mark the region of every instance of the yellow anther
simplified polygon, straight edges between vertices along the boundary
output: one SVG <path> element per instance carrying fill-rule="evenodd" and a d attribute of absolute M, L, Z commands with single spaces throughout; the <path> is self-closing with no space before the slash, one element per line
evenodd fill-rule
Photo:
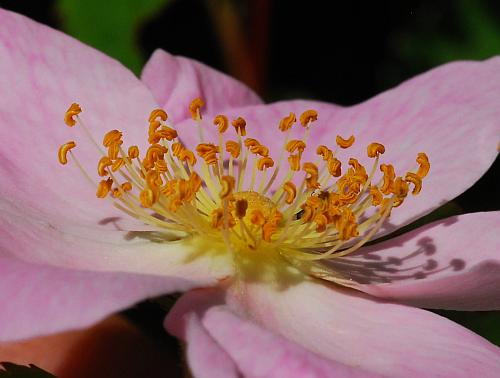
<path fill-rule="evenodd" d="M 285 202 L 290 205 L 291 204 L 292 204 L 296 197 L 297 190 L 295 185 L 293 182 L 289 181 L 283 185 L 283 189 L 286 194 Z"/>
<path fill-rule="evenodd" d="M 189 108 L 190 113 L 193 120 L 200 120 L 202 119 L 200 109 L 205 105 L 204 101 L 200 98 L 198 97 L 191 101 Z"/>
<path fill-rule="evenodd" d="M 151 111 L 148 121 L 151 123 L 155 121 L 159 118 L 163 121 L 166 121 L 168 118 L 168 116 L 166 112 L 162 109 L 153 109 L 155 110 Z"/>
<path fill-rule="evenodd" d="M 292 112 L 288 115 L 290 116 L 285 117 L 280 121 L 279 126 L 280 131 L 285 131 L 289 130 L 296 121 L 296 117 L 295 113 Z"/>
<path fill-rule="evenodd" d="M 318 181 L 318 168 L 315 164 L 310 162 L 305 162 L 302 169 L 307 173 L 305 174 L 307 174 L 305 179 L 306 185 L 308 189 L 316 189 L 320 187 L 320 185 Z"/>
<path fill-rule="evenodd" d="M 214 118 L 213 123 L 215 125 L 218 127 L 218 132 L 222 134 L 223 133 L 227 130 L 229 123 L 228 118 L 224 115 L 220 115 L 222 114 L 218 115 Z"/>
<path fill-rule="evenodd" d="M 119 188 L 114 188 L 113 190 L 112 188 L 111 195 L 115 198 L 120 198 L 122 197 L 122 193 Z"/>
<path fill-rule="evenodd" d="M 340 135 L 337 135 L 336 140 L 336 144 L 340 147 L 344 149 L 351 147 L 354 143 L 355 142 L 355 138 L 354 135 L 352 135 L 347 139 L 342 138 Z"/>
<path fill-rule="evenodd" d="M 327 163 L 328 170 L 331 176 L 336 177 L 342 176 L 341 175 L 341 162 L 336 158 L 333 157 L 329 159 Z"/>
<path fill-rule="evenodd" d="M 298 151 L 300 155 L 305 149 L 306 147 L 306 145 L 303 141 L 299 140 L 291 140 L 286 144 L 285 149 L 290 153 L 295 153 L 295 151 Z"/>
<path fill-rule="evenodd" d="M 381 185 L 380 190 L 382 193 L 387 195 L 391 193 L 392 188 L 394 184 L 394 180 L 396 176 L 395 173 L 394 168 L 392 165 L 388 164 L 380 164 L 380 170 L 384 173 L 382 187 Z"/>
<path fill-rule="evenodd" d="M 381 204 L 383 197 L 382 193 L 380 191 L 377 186 L 375 186 L 371 185 L 370 188 L 369 192 L 372 197 L 372 202 L 371 202 L 373 206 L 377 206 Z"/>
<path fill-rule="evenodd" d="M 329 161 L 333 156 L 333 152 L 327 147 L 323 145 L 321 145 L 317 147 L 316 153 L 321 156 L 324 161 Z"/>
<path fill-rule="evenodd" d="M 385 148 L 382 144 L 373 142 L 375 143 L 370 143 L 367 148 L 367 153 L 368 157 L 372 158 L 376 157 L 385 152 Z"/>
<path fill-rule="evenodd" d="M 240 199 L 235 202 L 235 214 L 237 218 L 241 219 L 245 217 L 247 209 L 248 209 L 248 201 L 244 199 Z"/>
<path fill-rule="evenodd" d="M 314 221 L 315 222 L 317 226 L 316 228 L 316 232 L 320 233 L 325 231 L 327 227 L 328 223 L 328 218 L 323 214 L 319 214 L 315 216 Z"/>
<path fill-rule="evenodd" d="M 232 121 L 232 124 L 238 134 L 242 136 L 246 136 L 246 122 L 242 117 L 238 117 Z"/>
<path fill-rule="evenodd" d="M 307 110 L 303 112 L 300 117 L 300 122 L 303 127 L 308 127 L 312 122 L 316 121 L 318 116 L 317 111 L 313 110 Z"/>
<path fill-rule="evenodd" d="M 288 160 L 290 164 L 290 169 L 293 171 L 299 171 L 300 169 L 300 164 L 301 158 L 300 154 L 296 154 L 294 155 L 290 155 L 288 158 Z"/>
<path fill-rule="evenodd" d="M 257 162 L 257 166 L 258 170 L 263 171 L 263 170 L 274 166 L 274 163 L 273 159 L 267 156 L 260 158 Z"/>
<path fill-rule="evenodd" d="M 132 189 L 132 185 L 131 183 L 127 181 L 128 182 L 123 183 L 121 186 L 122 190 L 125 192 L 131 191 Z"/>
<path fill-rule="evenodd" d="M 239 157 L 240 153 L 240 146 L 237 142 L 233 141 L 227 141 L 226 144 L 226 151 L 231 154 L 231 156 L 235 159 Z"/>
<path fill-rule="evenodd" d="M 98 185 L 97 191 L 96 192 L 96 196 L 99 198 L 105 198 L 110 191 L 113 183 L 113 180 L 110 178 L 106 179 L 108 180 L 101 180 Z"/>
<path fill-rule="evenodd" d="M 219 192 L 219 196 L 221 199 L 225 199 L 229 197 L 232 193 L 235 185 L 235 181 L 234 177 L 230 176 L 223 176 L 220 181 L 221 187 L 221 191 Z"/>
<path fill-rule="evenodd" d="M 418 153 L 416 161 L 419 165 L 419 168 L 416 174 L 422 179 L 427 175 L 430 169 L 430 164 L 427 155 L 424 153 Z"/>
<path fill-rule="evenodd" d="M 76 143 L 74 141 L 70 141 L 66 143 L 62 145 L 61 145 L 58 151 L 58 158 L 59 162 L 63 165 L 67 164 L 67 155 L 70 150 L 75 147 L 76 147 Z"/>
<path fill-rule="evenodd" d="M 135 146 L 130 146 L 128 149 L 128 156 L 130 159 L 134 159 L 138 157 L 139 155 L 139 150 L 138 146 L 133 145 Z"/>
<path fill-rule="evenodd" d="M 143 207 L 148 208 L 152 207 L 155 201 L 154 202 L 154 197 L 155 197 L 153 192 L 150 188 L 146 188 L 140 192 L 139 198 L 140 202 Z"/>
<path fill-rule="evenodd" d="M 405 181 L 412 183 L 414 187 L 412 191 L 412 195 L 416 195 L 421 191 L 422 185 L 422 178 L 417 174 L 411 172 L 407 172 L 405 177 Z"/>
<path fill-rule="evenodd" d="M 264 225 L 266 221 L 266 220 L 262 211 L 257 209 L 253 209 L 251 213 L 250 222 L 255 225 L 260 226 Z"/>
<path fill-rule="evenodd" d="M 118 130 L 111 130 L 105 134 L 103 138 L 103 142 L 102 142 L 105 147 L 109 147 L 113 144 L 120 142 L 122 137 L 122 133 Z"/>
<path fill-rule="evenodd" d="M 76 123 L 74 117 L 81 113 L 82 109 L 81 108 L 77 103 L 73 103 L 68 109 L 65 114 L 64 119 L 64 121 L 68 126 L 73 127 Z"/>
<path fill-rule="evenodd" d="M 125 164 L 125 160 L 122 158 L 117 158 L 113 163 L 111 167 L 112 171 L 115 172 L 121 168 Z"/>

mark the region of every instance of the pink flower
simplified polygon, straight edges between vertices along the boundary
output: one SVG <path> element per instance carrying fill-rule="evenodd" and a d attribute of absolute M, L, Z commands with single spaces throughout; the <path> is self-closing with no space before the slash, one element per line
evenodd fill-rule
<path fill-rule="evenodd" d="M 195 377 L 252 376 L 439 376 L 446 377 L 495 376 L 500 368 L 499 349 L 471 332 L 435 314 L 410 306 L 466 310 L 487 310 L 500 308 L 500 277 L 497 230 L 500 222 L 497 212 L 461 215 L 440 221 L 342 257 L 310 263 L 306 237 L 317 237 L 315 228 L 292 240 L 288 248 L 300 254 L 276 254 L 266 247 L 275 245 L 279 231 L 271 231 L 270 241 L 261 241 L 254 254 L 227 250 L 236 242 L 223 240 L 229 222 L 227 214 L 206 233 L 183 232 L 195 217 L 187 211 L 190 201 L 181 199 L 179 231 L 161 232 L 127 216 L 109 201 L 98 199 L 75 160 L 92 173 L 99 156 L 85 134 L 83 124 L 97 137 L 113 129 L 121 129 L 128 144 L 143 142 L 150 110 L 159 107 L 166 109 L 185 146 L 193 149 L 199 139 L 187 108 L 193 98 L 202 97 L 207 105 L 201 110 L 205 122 L 221 112 L 232 120 L 241 115 L 246 121 L 248 134 L 275 152 L 284 136 L 276 127 L 282 117 L 314 108 L 320 116 L 311 126 L 307 145 L 334 145 L 335 136 L 356 136 L 356 143 L 346 151 L 368 167 L 374 160 L 366 157 L 366 145 L 377 141 L 387 146 L 381 161 L 394 163 L 398 172 L 416 172 L 415 156 L 425 150 L 433 166 L 418 197 L 408 196 L 400 208 L 395 208 L 378 235 L 408 224 L 466 190 L 486 171 L 496 156 L 500 126 L 500 60 L 451 63 L 415 78 L 360 105 L 345 108 L 317 102 L 299 100 L 263 105 L 256 95 L 236 81 L 197 62 L 155 51 L 139 80 L 117 62 L 63 34 L 8 11 L 0 10 L 0 155 L 0 261 L 1 283 L 0 340 L 13 340 L 86 326 L 141 299 L 171 292 L 186 291 L 166 318 L 166 329 L 187 342 L 187 358 Z M 75 128 L 62 126 L 62 114 L 73 100 L 84 108 Z M 78 143 L 66 167 L 61 167 L 53 155 L 60 145 L 70 139 Z M 206 138 L 218 143 L 217 128 L 210 124 L 202 127 Z M 319 159 L 306 149 L 302 163 Z M 237 193 L 237 186 L 228 181 L 226 189 Z M 289 180 L 301 185 L 303 173 Z M 132 213 L 142 219 L 143 207 Z M 318 277 L 353 287 L 346 288 Z"/>

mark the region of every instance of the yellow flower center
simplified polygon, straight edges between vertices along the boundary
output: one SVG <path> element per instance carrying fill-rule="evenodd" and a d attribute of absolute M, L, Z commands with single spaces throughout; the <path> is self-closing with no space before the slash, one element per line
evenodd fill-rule
<path fill-rule="evenodd" d="M 368 171 L 354 156 L 343 164 L 337 157 L 339 149 L 349 149 L 355 142 L 355 136 L 337 136 L 335 146 L 315 145 L 316 160 L 303 162 L 311 125 L 319 119 L 315 110 L 305 110 L 299 118 L 304 137 L 292 140 L 290 131 L 298 118 L 292 112 L 277 122 L 277 134 L 282 133 L 282 145 L 276 162 L 270 154 L 277 146 L 264 146 L 256 139 L 247 137 L 247 123 L 241 116 L 231 121 L 224 115 L 217 115 L 212 122 L 218 133 L 218 140 L 205 140 L 201 112 L 204 102 L 197 97 L 188 107 L 198 129 L 200 142 L 192 151 L 181 143 L 177 129 L 167 124 L 168 114 L 162 109 L 154 109 L 148 118 L 147 137 L 149 147 L 142 153 L 136 145 L 124 147 L 120 130 L 111 130 L 103 136 L 102 148 L 91 138 L 101 152 L 97 162 L 97 175 L 103 178 L 96 186 L 96 197 L 110 199 L 115 206 L 136 219 L 182 237 L 198 235 L 210 242 L 223 243 L 229 252 L 254 254 L 260 251 L 274 251 L 289 259 L 308 261 L 329 259 L 346 255 L 356 250 L 373 237 L 394 208 L 403 204 L 411 185 L 413 196 L 420 192 L 423 178 L 427 175 L 430 165 L 425 153 L 417 154 L 415 171 L 406 172 L 404 176 L 397 176 L 391 164 L 378 162 L 386 147 L 376 141 L 366 146 L 366 154 L 374 162 Z M 90 181 L 90 176 L 80 164 L 73 150 L 77 145 L 73 140 L 60 146 L 58 157 L 61 164 L 67 164 L 69 155 Z M 81 107 L 74 103 L 65 114 L 65 122 L 69 127 L 79 123 L 85 130 L 87 136 L 91 135 L 80 117 Z"/>

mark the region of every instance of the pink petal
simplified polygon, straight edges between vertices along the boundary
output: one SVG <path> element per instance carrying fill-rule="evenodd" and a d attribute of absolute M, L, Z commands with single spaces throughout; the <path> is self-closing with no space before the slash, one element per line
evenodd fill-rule
<path fill-rule="evenodd" d="M 175 279 L 159 276 L 119 273 L 79 271 L 31 264 L 6 258 L 0 258 L 0 274 L 2 282 L 0 286 L 0 300 L 2 307 L 0 314 L 0 341 L 13 340 L 89 326 L 110 314 L 147 298 L 170 292 L 187 290 L 197 284 L 188 279 Z"/>
<path fill-rule="evenodd" d="M 200 96 L 207 105 L 201 111 L 210 114 L 217 113 L 232 107 L 260 104 L 262 102 L 256 94 L 242 83 L 224 74 L 201 63 L 184 57 L 172 55 L 158 48 L 153 54 L 143 69 L 141 79 L 149 87 L 158 103 L 165 108 L 175 124 L 190 117 L 188 107 L 191 101 Z"/>
<path fill-rule="evenodd" d="M 319 112 L 318 121 L 311 125 L 311 134 L 303 161 L 316 161 L 315 150 L 322 143 L 334 149 L 336 135 L 347 137 L 354 134 L 357 139 L 350 149 L 338 151 L 345 171 L 349 157 L 355 157 L 370 170 L 374 161 L 366 157 L 366 147 L 371 141 L 385 144 L 386 151 L 379 162 L 394 164 L 397 174 L 401 175 L 417 166 L 415 160 L 418 152 L 427 152 L 432 168 L 424 180 L 422 192 L 416 198 L 410 195 L 402 207 L 394 210 L 390 222 L 382 232 L 387 233 L 424 215 L 460 194 L 476 182 L 489 167 L 497 156 L 498 138 L 500 134 L 500 109 L 498 105 L 500 97 L 500 57 L 482 62 L 457 62 L 442 66 L 414 78 L 364 103 L 347 108 L 311 101 L 287 101 L 264 106 L 258 106 L 233 109 L 227 112 L 230 119 L 240 115 L 247 120 L 247 135 L 271 147 L 271 156 L 277 161 L 282 144 L 283 136 L 277 129 L 280 119 L 293 111 L 298 116 L 307 109 L 315 109 Z M 303 128 L 295 124 L 293 137 L 303 138 Z M 214 128 L 206 126 L 207 133 L 211 135 L 213 141 L 217 141 Z M 191 145 L 197 141 L 193 132 L 187 139 Z M 234 129 L 226 133 L 228 138 L 234 138 Z M 179 127 L 194 130 L 194 126 L 186 124 Z M 283 171 L 289 169 L 286 159 Z M 377 178 L 381 173 L 377 170 Z M 210 120 L 211 116 L 204 117 Z"/>
<path fill-rule="evenodd" d="M 95 196 L 96 187 L 88 183 L 73 162 L 63 167 L 58 163 L 56 155 L 60 144 L 73 139 L 77 141 L 75 153 L 97 182 L 100 178 L 94 173 L 100 156 L 79 125 L 71 129 L 63 123 L 64 112 L 73 101 L 79 102 L 84 111 L 80 116 L 93 134 L 100 140 L 103 133 L 116 127 L 126 131 L 125 138 L 131 136 L 130 145 L 145 140 L 149 111 L 157 106 L 149 90 L 130 72 L 114 60 L 61 33 L 16 14 L 0 9 L 0 87 L 9 89 L 8 95 L 0 96 L 0 173 L 2 180 L 0 191 L 0 255 L 15 255 L 29 261 L 83 269 L 114 270 L 161 274 L 192 278 L 202 284 L 214 280 L 214 264 L 193 257 L 199 247 L 178 244 L 151 243 L 159 234 L 152 232 L 126 232 L 121 230 L 143 231 L 145 227 L 138 222 L 131 222 L 108 201 L 98 200 Z"/>
<path fill-rule="evenodd" d="M 438 221 L 387 241 L 364 248 L 358 254 L 333 261 L 331 266 L 348 278 L 360 283 L 356 288 L 373 295 L 399 301 L 420 307 L 465 310 L 500 310 L 500 259 L 498 255 L 500 248 L 500 240 L 497 233 L 500 228 L 500 212 L 489 212 L 461 215 Z"/>
<path fill-rule="evenodd" d="M 333 361 L 326 360 L 306 350 L 300 346 L 266 330 L 252 322 L 238 317 L 225 306 L 216 305 L 222 300 L 222 292 L 215 289 L 208 289 L 188 292 L 179 300 L 169 314 L 166 320 L 166 328 L 175 335 L 186 339 L 188 346 L 188 362 L 195 376 L 201 376 L 197 372 L 210 371 L 210 363 L 205 361 L 209 352 L 218 348 L 223 356 L 229 355 L 245 377 L 376 377 L 377 375 Z M 205 342 L 191 336 L 194 318 L 198 333 L 203 333 L 198 327 L 203 327 L 204 339 L 209 337 L 214 346 L 204 347 Z M 190 349 L 204 349 L 206 353 L 199 352 L 198 357 L 190 353 Z M 198 323 L 198 316 L 202 318 L 202 325 Z M 211 361 L 217 361 L 215 355 Z"/>
<path fill-rule="evenodd" d="M 186 324 L 187 358 L 190 369 L 194 376 L 201 378 L 238 377 L 239 375 L 236 365 L 226 352 L 213 338 L 202 325 L 195 314 L 188 314 Z"/>
<path fill-rule="evenodd" d="M 500 349 L 473 333 L 446 319 L 426 311 L 396 304 L 384 303 L 348 289 L 325 285 L 305 279 L 301 282 L 289 282 L 289 286 L 280 289 L 264 283 L 249 283 L 245 286 L 236 284 L 228 301 L 266 328 L 286 338 L 323 357 L 346 365 L 359 367 L 367 371 L 390 377 L 421 377 L 425 376 L 460 377 L 495 377 L 500 369 Z"/>

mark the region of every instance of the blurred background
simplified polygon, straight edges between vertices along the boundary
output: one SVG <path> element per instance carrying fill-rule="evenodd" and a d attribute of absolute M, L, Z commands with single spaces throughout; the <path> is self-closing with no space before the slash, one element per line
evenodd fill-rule
<path fill-rule="evenodd" d="M 488 0 L 461 0 L 437 1 L 427 0 L 374 2 L 360 1 L 341 2 L 327 1 L 271 0 L 42 0 L 34 1 L 0 0 L 0 7 L 15 11 L 65 32 L 119 60 L 137 74 L 152 52 L 157 48 L 196 59 L 227 73 L 246 83 L 267 101 L 290 98 L 309 98 L 347 105 L 358 103 L 405 80 L 436 66 L 454 60 L 479 60 L 500 54 L 500 2 Z M 500 209 L 499 159 L 476 185 L 451 203 L 427 217 L 425 222 L 454 214 Z M 177 343 L 164 333 L 160 325 L 165 311 L 155 304 L 145 302 L 123 313 L 126 318 L 161 345 L 178 353 Z M 440 311 L 439 313 L 468 327 L 500 346 L 499 312 L 467 313 Z"/>

